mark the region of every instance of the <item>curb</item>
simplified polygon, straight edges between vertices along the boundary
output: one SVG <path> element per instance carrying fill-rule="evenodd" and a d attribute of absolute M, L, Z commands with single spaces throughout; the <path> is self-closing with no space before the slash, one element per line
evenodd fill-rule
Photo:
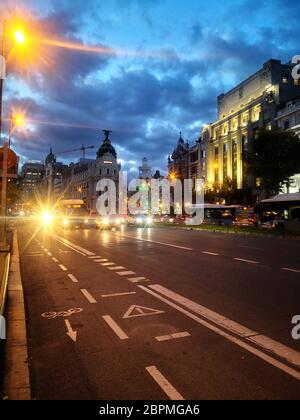
<path fill-rule="evenodd" d="M 5 356 L 3 386 L 2 395 L 2 399 L 9 400 L 30 400 L 31 396 L 28 361 L 26 322 L 24 302 L 24 296 L 21 278 L 17 232 L 13 232 L 13 246 L 7 291 L 6 315 L 7 331 L 7 339 L 5 343 Z"/>

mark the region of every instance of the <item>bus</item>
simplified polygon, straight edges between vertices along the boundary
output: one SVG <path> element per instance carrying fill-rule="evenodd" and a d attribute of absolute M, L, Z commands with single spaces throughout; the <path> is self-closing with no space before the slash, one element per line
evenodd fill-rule
<path fill-rule="evenodd" d="M 55 217 L 56 223 L 59 227 L 66 228 L 80 228 L 84 226 L 87 222 L 89 214 L 86 204 L 83 200 L 77 199 L 68 199 L 66 200 L 60 200 L 56 206 L 55 213 Z"/>
<path fill-rule="evenodd" d="M 201 210 L 203 209 L 204 213 L 204 219 L 203 223 L 205 224 L 223 226 L 228 226 L 235 225 L 237 220 L 243 209 L 243 207 L 238 205 L 223 205 L 206 203 L 203 205 L 194 205 L 190 208 L 196 211 L 196 209 Z M 185 224 L 190 224 L 192 220 L 187 220 Z"/>
<path fill-rule="evenodd" d="M 269 227 L 288 232 L 300 232 L 300 193 L 295 193 L 293 194 L 282 194 L 262 201 L 254 210 L 256 217 L 258 226 L 269 225 Z"/>

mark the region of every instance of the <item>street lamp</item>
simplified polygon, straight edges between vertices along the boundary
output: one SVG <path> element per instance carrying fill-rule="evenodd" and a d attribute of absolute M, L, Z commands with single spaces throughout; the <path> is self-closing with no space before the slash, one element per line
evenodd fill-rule
<path fill-rule="evenodd" d="M 25 118 L 23 114 L 19 113 L 15 114 L 14 115 L 12 111 L 10 113 L 9 136 L 8 146 L 10 149 L 11 143 L 11 136 L 13 131 L 15 127 L 23 127 L 25 124 Z"/>

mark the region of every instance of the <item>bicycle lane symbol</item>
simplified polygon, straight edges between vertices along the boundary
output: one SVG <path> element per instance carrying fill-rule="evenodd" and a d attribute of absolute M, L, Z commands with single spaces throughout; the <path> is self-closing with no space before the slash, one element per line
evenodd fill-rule
<path fill-rule="evenodd" d="M 46 312 L 40 315 L 44 318 L 49 319 L 54 319 L 60 317 L 66 318 L 72 316 L 73 314 L 77 314 L 82 312 L 84 310 L 81 308 L 72 308 L 66 311 L 52 312 Z"/>

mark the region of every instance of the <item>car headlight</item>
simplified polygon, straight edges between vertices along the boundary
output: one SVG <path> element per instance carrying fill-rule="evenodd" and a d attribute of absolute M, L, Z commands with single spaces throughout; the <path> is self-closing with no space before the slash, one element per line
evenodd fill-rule
<path fill-rule="evenodd" d="M 64 219 L 63 222 L 63 223 L 65 226 L 69 224 L 69 220 L 68 219 Z"/>
<path fill-rule="evenodd" d="M 138 224 L 142 224 L 143 223 L 143 219 L 141 218 L 137 218 L 137 222 Z"/>
<path fill-rule="evenodd" d="M 153 218 L 151 217 L 147 217 L 146 222 L 147 220 L 147 224 L 152 224 L 153 222 Z"/>
<path fill-rule="evenodd" d="M 84 222 L 86 225 L 88 223 L 88 219 L 85 219 Z"/>
<path fill-rule="evenodd" d="M 103 224 L 105 225 L 109 225 L 109 219 L 103 219 Z"/>
<path fill-rule="evenodd" d="M 48 225 L 51 224 L 52 220 L 52 216 L 48 213 L 44 213 L 42 217 L 43 222 Z"/>

